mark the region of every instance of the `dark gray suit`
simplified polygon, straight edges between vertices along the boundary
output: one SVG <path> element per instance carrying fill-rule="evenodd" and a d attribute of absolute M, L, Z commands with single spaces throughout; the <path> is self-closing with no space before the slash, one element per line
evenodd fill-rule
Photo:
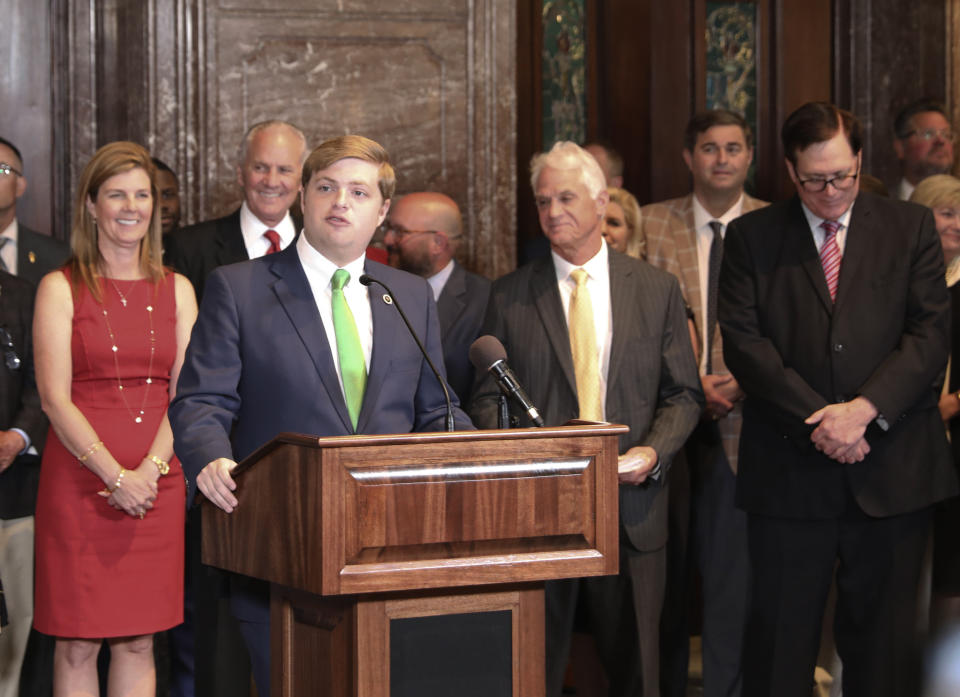
<path fill-rule="evenodd" d="M 609 251 L 609 266 L 613 328 L 606 398 L 606 419 L 631 428 L 620 440 L 620 453 L 639 445 L 654 447 L 660 458 L 661 477 L 638 486 L 620 486 L 621 544 L 621 574 L 617 577 L 547 583 L 547 695 L 560 695 L 578 593 L 585 592 L 594 620 L 594 633 L 611 682 L 611 694 L 658 694 L 658 623 L 664 588 L 667 523 L 667 478 L 671 461 L 698 421 L 702 402 L 700 383 L 688 335 L 684 304 L 675 277 L 613 250 Z M 552 257 L 539 259 L 494 282 L 482 333 L 495 335 L 506 347 L 509 363 L 550 426 L 578 417 L 578 404 L 570 343 Z M 495 427 L 498 389 L 489 376 L 476 385 L 470 413 L 478 427 Z"/>
<path fill-rule="evenodd" d="M 469 358 L 469 347 L 479 335 L 490 292 L 491 282 L 487 279 L 467 271 L 454 260 L 454 268 L 437 301 L 438 313 L 440 323 L 444 362 L 449 384 L 464 405 L 469 401 L 474 379 L 474 370 Z"/>
<path fill-rule="evenodd" d="M 35 232 L 18 222 L 17 257 L 17 271 L 16 275 L 29 281 L 36 287 L 44 275 L 59 267 L 66 261 L 70 254 L 69 245 L 46 235 Z"/>

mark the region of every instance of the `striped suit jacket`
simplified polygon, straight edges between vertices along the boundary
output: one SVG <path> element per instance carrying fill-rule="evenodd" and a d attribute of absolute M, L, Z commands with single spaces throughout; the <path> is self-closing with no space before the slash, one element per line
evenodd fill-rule
<path fill-rule="evenodd" d="M 631 543 L 639 551 L 653 551 L 665 545 L 667 534 L 667 472 L 672 459 L 696 425 L 702 405 L 702 395 L 677 282 L 672 276 L 623 254 L 610 250 L 609 261 L 613 334 L 609 361 L 605 413 L 607 421 L 628 425 L 630 432 L 620 437 L 620 453 L 634 446 L 651 446 L 658 452 L 663 473 L 659 480 L 648 479 L 642 486 L 620 486 L 620 520 Z M 548 425 L 559 425 L 577 417 L 579 411 L 569 334 L 560 296 L 552 256 L 537 259 L 494 282 L 481 333 L 496 336 L 506 348 L 509 363 Z M 487 374 L 476 383 L 469 414 L 479 428 L 496 428 L 498 386 Z"/>
<path fill-rule="evenodd" d="M 698 339 L 701 344 L 706 322 L 705 309 L 702 305 L 697 253 L 697 243 L 693 207 L 693 193 L 686 196 L 647 205 L 641 208 L 641 235 L 645 240 L 648 263 L 674 274 L 679 281 L 683 297 L 693 312 Z M 718 428 L 728 462 L 733 470 L 737 471 L 737 453 L 742 420 L 742 406 L 739 402 L 728 416 L 718 422 Z M 712 367 L 715 374 L 725 374 L 729 372 L 723 359 L 721 336 L 718 328 L 710 341 Z M 746 213 L 763 207 L 769 204 L 745 194 L 742 212 Z"/>

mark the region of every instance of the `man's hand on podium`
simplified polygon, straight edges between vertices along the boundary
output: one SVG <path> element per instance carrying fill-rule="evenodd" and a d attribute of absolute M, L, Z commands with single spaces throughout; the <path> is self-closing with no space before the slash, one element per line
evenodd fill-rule
<path fill-rule="evenodd" d="M 231 475 L 232 470 L 237 466 L 236 462 L 227 458 L 218 458 L 207 465 L 199 474 L 197 478 L 197 486 L 206 497 L 218 507 L 228 513 L 232 512 L 238 504 L 237 498 L 231 493 L 236 489 L 236 484 Z"/>

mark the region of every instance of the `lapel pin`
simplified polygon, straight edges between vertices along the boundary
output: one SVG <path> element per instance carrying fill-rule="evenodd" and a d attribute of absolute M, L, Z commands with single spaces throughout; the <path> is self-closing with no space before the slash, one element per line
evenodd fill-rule
<path fill-rule="evenodd" d="M 28 259 L 31 264 L 35 263 L 36 261 L 36 256 L 34 252 L 30 251 L 28 254 Z"/>
<path fill-rule="evenodd" d="M 385 293 L 382 297 L 383 302 L 388 305 L 392 305 L 393 304 L 393 300 L 391 296 L 390 295 Z"/>

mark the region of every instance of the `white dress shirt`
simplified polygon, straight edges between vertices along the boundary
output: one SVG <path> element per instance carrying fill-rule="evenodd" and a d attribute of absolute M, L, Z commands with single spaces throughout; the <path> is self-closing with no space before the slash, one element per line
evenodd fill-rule
<path fill-rule="evenodd" d="M 819 253 L 826 238 L 826 231 L 821 225 L 826 219 L 817 216 L 807 208 L 805 204 L 801 205 L 814 239 L 815 245 Z M 842 257 L 845 250 L 846 237 L 853 206 L 852 203 L 845 212 L 836 220 L 841 226 L 836 235 L 836 240 Z"/>
<path fill-rule="evenodd" d="M 603 417 L 606 418 L 606 390 L 613 330 L 610 290 L 608 251 L 607 243 L 603 241 L 597 254 L 581 266 L 573 265 L 551 250 L 553 258 L 564 315 L 569 323 L 570 298 L 577 284 L 569 274 L 575 269 L 582 268 L 587 272 L 588 278 L 586 285 L 589 292 L 592 306 L 598 352 L 600 381 L 600 397 Z"/>
<path fill-rule="evenodd" d="M 266 231 L 272 229 L 276 231 L 280 238 L 280 246 L 282 250 L 292 242 L 296 235 L 296 230 L 289 212 L 277 226 L 271 227 L 266 225 L 255 216 L 244 201 L 241 206 L 240 215 L 240 225 L 245 247 L 249 258 L 253 259 L 265 256 L 270 247 L 270 242 L 263 236 Z"/>
<path fill-rule="evenodd" d="M 364 272 L 365 254 L 343 267 L 338 266 L 321 254 L 308 243 L 305 236 L 301 235 L 298 239 L 296 249 L 315 300 L 332 354 L 341 391 L 343 390 L 332 311 L 332 276 L 341 267 L 350 273 L 350 279 L 343 290 L 346 301 L 354 318 L 363 352 L 367 372 L 369 375 L 373 338 L 373 328 L 372 315 L 367 288 L 361 284 L 358 279 Z"/>
<path fill-rule="evenodd" d="M 431 287 L 435 301 L 438 301 L 441 294 L 446 283 L 449 279 L 454 269 L 455 262 L 452 258 L 442 270 L 426 279 Z"/>
<path fill-rule="evenodd" d="M 697 244 L 698 271 L 700 291 L 700 306 L 702 310 L 703 321 L 706 322 L 708 304 L 710 251 L 714 235 L 709 223 L 716 220 L 722 224 L 721 233 L 721 238 L 725 239 L 727 227 L 730 222 L 742 214 L 744 198 L 742 192 L 737 202 L 720 217 L 714 217 L 707 211 L 699 201 L 696 195 L 693 196 L 693 210 Z M 701 354 L 699 370 L 701 374 L 705 374 L 707 361 L 711 348 L 707 328 L 703 327 L 700 332 Z"/>

